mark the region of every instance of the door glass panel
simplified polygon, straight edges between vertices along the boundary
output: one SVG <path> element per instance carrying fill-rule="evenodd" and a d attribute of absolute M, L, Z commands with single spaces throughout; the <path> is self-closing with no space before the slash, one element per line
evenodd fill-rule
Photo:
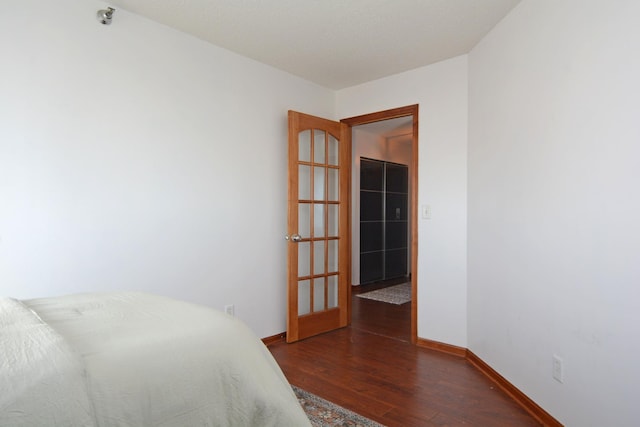
<path fill-rule="evenodd" d="M 328 171 L 328 201 L 338 201 L 339 197 L 338 188 L 339 190 L 339 170 L 331 168 Z"/>
<path fill-rule="evenodd" d="M 327 292 L 328 290 L 327 300 L 327 304 L 328 308 L 334 308 L 338 306 L 338 275 L 328 276 Z"/>
<path fill-rule="evenodd" d="M 311 221 L 310 213 L 311 209 L 311 205 L 307 203 L 300 203 L 298 206 L 299 213 L 298 222 L 298 232 L 303 238 L 307 238 L 311 237 L 310 231 L 312 230 L 310 225 Z"/>
<path fill-rule="evenodd" d="M 329 240 L 328 243 L 328 255 L 327 253 L 328 261 L 328 271 L 329 273 L 338 271 L 338 240 Z"/>
<path fill-rule="evenodd" d="M 324 221 L 325 219 L 324 210 L 325 204 L 314 204 L 314 237 L 325 237 L 325 228 Z"/>
<path fill-rule="evenodd" d="M 338 205 L 328 205 L 328 237 L 338 237 L 338 222 L 339 214 Z"/>
<path fill-rule="evenodd" d="M 313 262 L 313 274 L 325 274 L 325 241 L 323 240 L 321 241 L 317 241 L 313 242 L 314 247 Z"/>
<path fill-rule="evenodd" d="M 310 249 L 310 242 L 297 242 L 298 248 L 298 277 L 310 276 L 310 262 L 311 258 Z"/>
<path fill-rule="evenodd" d="M 315 278 L 314 281 L 313 292 L 314 298 L 313 307 L 313 311 L 321 311 L 325 309 L 325 278 Z"/>
<path fill-rule="evenodd" d="M 325 132 L 321 130 L 315 129 L 314 132 L 314 163 L 322 163 L 322 164 L 326 163 L 325 158 Z"/>
<path fill-rule="evenodd" d="M 311 147 L 310 130 L 306 130 L 299 132 L 298 138 L 299 148 L 299 161 L 303 161 L 310 162 L 311 160 Z"/>
<path fill-rule="evenodd" d="M 310 289 L 310 280 L 304 280 L 298 282 L 298 315 L 302 315 L 309 314 L 311 305 L 310 298 L 311 294 Z"/>
<path fill-rule="evenodd" d="M 328 140 L 328 164 L 338 166 L 339 164 L 338 140 L 333 136 L 329 133 Z"/>
<path fill-rule="evenodd" d="M 311 175 L 310 177 L 311 170 L 310 166 L 303 165 L 299 165 L 299 172 L 298 176 L 299 184 L 299 191 L 298 200 L 307 200 L 311 199 Z"/>
<path fill-rule="evenodd" d="M 314 167 L 314 196 L 314 200 L 325 200 L 325 167 Z"/>

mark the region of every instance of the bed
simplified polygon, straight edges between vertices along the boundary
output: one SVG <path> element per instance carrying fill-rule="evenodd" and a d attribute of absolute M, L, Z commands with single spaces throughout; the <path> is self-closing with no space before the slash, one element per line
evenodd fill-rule
<path fill-rule="evenodd" d="M 278 365 L 261 341 L 238 319 L 208 308 L 163 297 L 141 293 L 111 293 L 107 294 L 87 294 L 27 300 L 0 298 L 0 426 L 102 426 L 167 426 L 310 426 L 309 422 Z"/>

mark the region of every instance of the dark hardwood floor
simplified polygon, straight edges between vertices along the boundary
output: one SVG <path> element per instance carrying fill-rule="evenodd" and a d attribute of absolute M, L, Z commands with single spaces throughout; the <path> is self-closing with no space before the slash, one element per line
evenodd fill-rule
<path fill-rule="evenodd" d="M 484 427 L 503 426 L 541 426 L 539 423 L 468 362 L 462 358 L 415 346 L 410 343 L 410 303 L 399 306 L 355 297 L 357 291 L 366 291 L 380 286 L 366 286 L 369 288 L 355 290 L 352 305 L 352 323 L 348 327 L 291 344 L 279 342 L 268 347 L 291 383 L 317 395 L 387 426 L 480 426 Z"/>

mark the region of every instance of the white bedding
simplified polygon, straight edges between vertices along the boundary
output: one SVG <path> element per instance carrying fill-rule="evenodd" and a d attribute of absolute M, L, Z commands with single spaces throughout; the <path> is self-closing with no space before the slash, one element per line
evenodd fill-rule
<path fill-rule="evenodd" d="M 0 297 L 0 426 L 99 426 L 103 427 L 122 426 L 310 426 L 309 422 L 278 365 L 261 341 L 241 322 L 222 313 L 207 308 L 162 297 L 138 293 L 90 294 L 22 301 Z"/>

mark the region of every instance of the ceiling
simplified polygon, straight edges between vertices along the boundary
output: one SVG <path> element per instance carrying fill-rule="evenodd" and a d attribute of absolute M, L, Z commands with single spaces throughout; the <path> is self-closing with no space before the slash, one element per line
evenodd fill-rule
<path fill-rule="evenodd" d="M 108 5 L 135 13 L 210 42 L 216 45 L 332 89 L 341 89 L 437 62 L 469 52 L 520 0 L 112 0 Z"/>

